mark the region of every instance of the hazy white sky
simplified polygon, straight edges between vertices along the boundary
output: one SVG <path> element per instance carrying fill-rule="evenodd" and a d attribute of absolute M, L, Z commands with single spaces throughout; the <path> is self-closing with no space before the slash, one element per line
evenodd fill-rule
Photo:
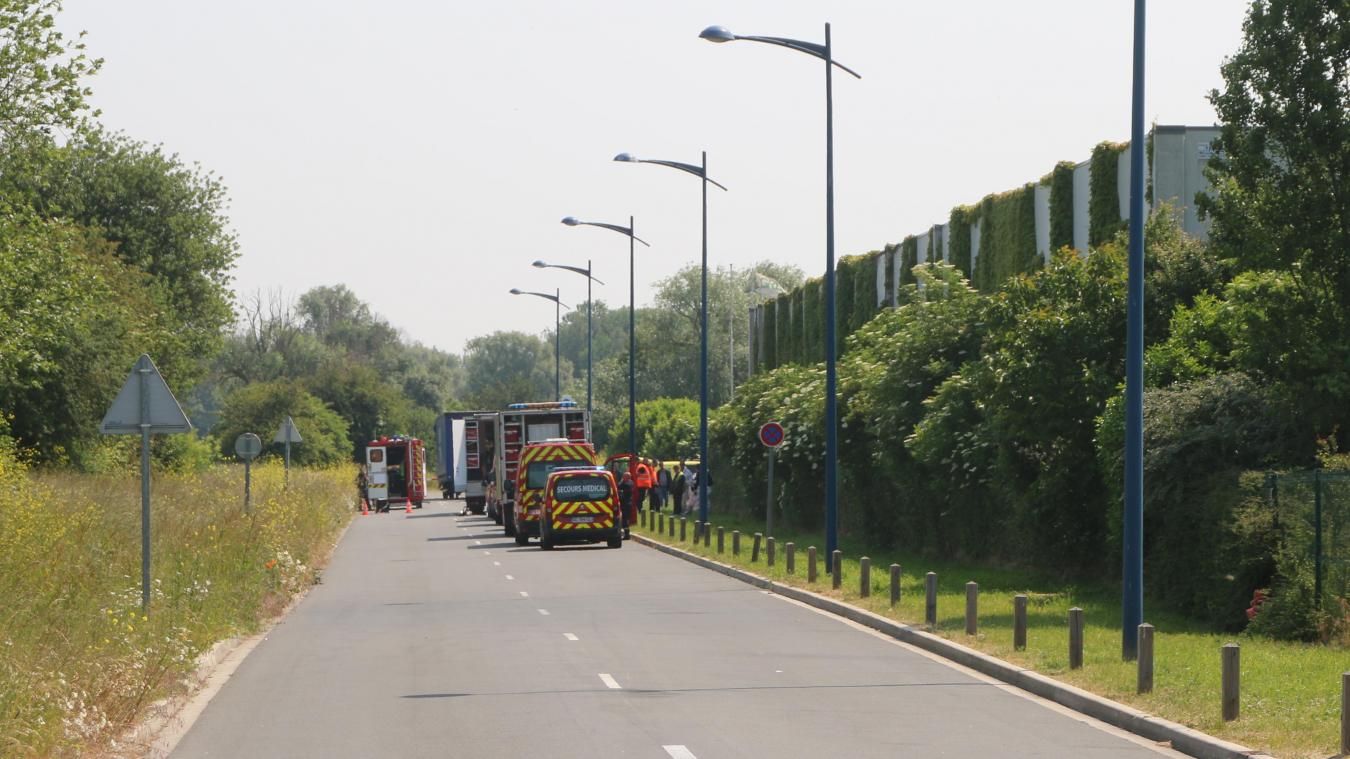
<path fill-rule="evenodd" d="M 561 226 L 562 216 L 626 224 L 629 214 L 652 249 L 639 249 L 637 299 L 649 303 L 652 283 L 699 256 L 699 189 L 697 179 L 662 167 L 613 163 L 616 152 L 695 163 L 707 149 L 710 174 L 731 189 L 710 195 L 710 266 L 745 266 L 764 258 L 796 264 L 814 277 L 824 266 L 824 64 L 801 53 L 746 41 L 714 46 L 696 37 L 706 25 L 721 24 L 735 32 L 823 41 L 823 23 L 830 21 L 836 58 L 864 77 L 835 76 L 836 227 L 839 256 L 875 249 L 946 220 L 950 207 L 1039 178 L 1059 160 L 1084 160 L 1096 142 L 1129 138 L 1132 4 L 1130 0 L 969 0 L 960 3 L 905 0 L 679 0 L 489 0 L 485 2 L 392 0 L 66 0 L 62 28 L 87 31 L 90 51 L 107 62 L 92 84 L 105 124 L 166 148 L 221 175 L 231 191 L 231 217 L 243 245 L 235 276 L 238 293 L 279 290 L 294 296 L 315 285 L 344 283 L 414 340 L 458 352 L 469 337 L 504 328 L 536 332 L 552 327 L 552 304 L 506 291 L 561 287 L 566 303 L 585 299 L 581 276 L 529 267 L 536 257 L 579 266 L 593 258 L 600 301 L 627 304 L 627 242 L 611 231 Z M 1218 65 L 1238 46 L 1247 0 L 1156 0 L 1150 4 L 1147 115 L 1160 124 L 1210 124 L 1215 118 L 1204 94 L 1220 84 Z"/>

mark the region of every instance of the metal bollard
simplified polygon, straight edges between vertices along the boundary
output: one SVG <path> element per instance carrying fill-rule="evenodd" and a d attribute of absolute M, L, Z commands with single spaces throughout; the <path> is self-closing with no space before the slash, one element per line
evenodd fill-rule
<path fill-rule="evenodd" d="M 795 571 L 795 545 L 792 541 L 785 544 L 785 561 L 787 574 L 792 575 Z"/>
<path fill-rule="evenodd" d="M 837 589 L 841 588 L 842 572 L 842 550 L 836 550 L 832 552 L 831 560 L 832 588 Z"/>
<path fill-rule="evenodd" d="M 1077 669 L 1083 667 L 1083 648 L 1084 614 L 1082 608 L 1074 607 L 1069 610 L 1069 665 L 1071 669 Z"/>
<path fill-rule="evenodd" d="M 1154 628 L 1151 624 L 1143 623 L 1138 626 L 1137 649 L 1138 654 L 1137 667 L 1137 694 L 1152 693 L 1154 681 Z"/>
<path fill-rule="evenodd" d="M 751 560 L 752 563 L 757 563 L 759 559 L 761 541 L 762 537 L 761 533 L 755 532 L 753 538 L 753 544 Z"/>
<path fill-rule="evenodd" d="M 865 556 L 860 559 L 860 597 L 865 598 L 870 596 L 871 583 L 870 578 L 870 558 Z"/>
<path fill-rule="evenodd" d="M 705 548 L 711 547 L 711 533 L 712 525 L 709 523 L 705 523 L 703 534 L 703 543 Z"/>
<path fill-rule="evenodd" d="M 724 553 L 724 526 L 717 526 L 717 553 L 720 554 Z"/>
<path fill-rule="evenodd" d="M 646 528 L 647 524 L 648 512 L 644 510 L 640 512 L 640 516 L 639 523 L 640 527 Z"/>
<path fill-rule="evenodd" d="M 682 543 L 686 540 L 686 536 L 687 518 L 681 516 L 679 527 L 679 539 Z"/>
<path fill-rule="evenodd" d="M 1240 710 L 1240 647 L 1235 642 L 1223 645 L 1221 654 L 1222 674 L 1222 717 L 1224 721 L 1233 721 L 1239 718 Z"/>
<path fill-rule="evenodd" d="M 935 627 L 937 622 L 937 574 L 933 572 L 927 572 L 925 579 L 925 621 L 928 626 Z"/>
<path fill-rule="evenodd" d="M 1014 625 L 1013 644 L 1015 650 L 1025 650 L 1027 638 L 1027 605 L 1028 597 L 1024 594 L 1019 594 L 1014 596 Z"/>
<path fill-rule="evenodd" d="M 657 514 L 657 523 L 656 530 L 658 534 L 664 534 L 665 530 L 665 521 L 664 514 Z"/>
<path fill-rule="evenodd" d="M 890 605 L 893 607 L 897 605 L 900 599 L 900 589 L 901 565 L 897 564 L 890 564 Z"/>
<path fill-rule="evenodd" d="M 668 531 L 669 537 L 673 539 L 675 537 L 676 521 L 673 514 L 671 518 L 668 522 Z"/>
<path fill-rule="evenodd" d="M 738 556 L 740 553 L 740 542 L 741 534 L 738 530 L 734 530 L 732 534 L 732 552 L 734 556 Z"/>
<path fill-rule="evenodd" d="M 817 549 L 813 546 L 808 546 L 808 583 L 815 583 L 817 579 Z"/>
<path fill-rule="evenodd" d="M 765 538 L 766 546 L 766 562 L 768 567 L 773 567 L 775 565 L 776 542 L 774 537 L 770 536 Z"/>
<path fill-rule="evenodd" d="M 1350 754 L 1350 672 L 1344 672 L 1342 676 L 1342 691 L 1341 706 L 1342 710 L 1341 721 L 1341 745 L 1340 749 L 1343 754 Z"/>
<path fill-rule="evenodd" d="M 966 601 L 965 630 L 967 635 L 973 636 L 978 634 L 978 584 L 973 581 L 969 581 L 966 585 Z"/>

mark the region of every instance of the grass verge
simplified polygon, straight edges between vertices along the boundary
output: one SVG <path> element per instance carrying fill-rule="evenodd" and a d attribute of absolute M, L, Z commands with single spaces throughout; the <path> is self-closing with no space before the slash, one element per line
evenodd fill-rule
<path fill-rule="evenodd" d="M 149 614 L 142 614 L 140 580 L 140 486 L 138 478 L 31 472 L 0 453 L 0 628 L 0 756 L 76 756 L 107 744 L 142 716 L 147 705 L 179 688 L 199 654 L 221 639 L 254 631 L 314 581 L 351 512 L 350 470 L 292 470 L 287 490 L 280 465 L 254 466 L 251 514 L 243 514 L 243 467 L 221 465 L 199 474 L 155 474 L 152 480 L 152 595 Z"/>
<path fill-rule="evenodd" d="M 758 562 L 751 562 L 754 531 L 763 531 L 763 524 L 732 517 L 714 522 L 709 548 L 693 544 L 693 522 L 689 522 L 686 541 L 640 526 L 640 534 L 778 581 L 839 599 L 910 625 L 924 621 L 924 576 L 931 571 L 938 575 L 938 619 L 932 633 L 1180 724 L 1281 757 L 1324 757 L 1336 754 L 1339 741 L 1341 673 L 1350 668 L 1350 654 L 1343 648 L 1280 642 L 1253 636 L 1215 634 L 1180 615 L 1149 611 L 1145 617 L 1155 628 L 1155 685 L 1152 694 L 1136 695 L 1136 663 L 1121 661 L 1120 591 L 1098 585 L 1076 585 L 1026 571 L 916 558 L 891 551 L 877 552 L 855 540 L 841 540 L 844 559 L 841 590 L 832 590 L 830 576 L 825 574 L 824 539 L 820 534 L 788 529 L 776 530 L 776 563 L 768 567 L 763 544 Z M 1220 711 L 1220 647 L 1229 641 L 1241 644 L 1241 718 L 1224 723 Z M 1068 669 L 1068 609 L 1075 606 L 1085 610 L 1084 667 Z M 1028 594 L 1028 647 L 1018 652 L 1012 645 L 1013 595 Z M 979 583 L 979 633 L 973 637 L 965 633 L 966 581 Z M 901 600 L 893 609 L 889 602 L 889 564 L 901 564 Z M 815 584 L 807 583 L 807 547 L 818 546 L 820 574 Z M 871 557 L 871 593 L 861 597 L 859 556 Z M 796 573 L 786 573 L 785 543 L 796 545 Z M 732 555 L 732 530 L 742 532 L 740 555 Z M 717 553 L 716 527 L 725 528 L 725 553 Z"/>

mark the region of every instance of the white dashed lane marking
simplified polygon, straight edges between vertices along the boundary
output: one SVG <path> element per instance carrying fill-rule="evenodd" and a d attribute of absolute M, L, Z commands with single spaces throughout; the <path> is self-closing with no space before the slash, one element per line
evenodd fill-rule
<path fill-rule="evenodd" d="M 621 689 L 621 687 L 615 679 L 610 674 L 604 673 L 599 673 L 599 677 L 606 686 L 611 689 Z"/>
<path fill-rule="evenodd" d="M 549 612 L 545 609 L 537 609 L 537 610 L 541 615 L 548 616 Z"/>
<path fill-rule="evenodd" d="M 574 634 L 570 633 L 563 633 L 565 638 L 570 641 L 579 641 L 578 637 Z"/>
<path fill-rule="evenodd" d="M 515 579 L 512 575 L 508 574 L 506 576 L 505 574 L 505 579 L 509 580 L 513 580 Z"/>
<path fill-rule="evenodd" d="M 520 591 L 520 595 L 524 598 L 528 598 L 529 596 L 528 592 L 524 591 Z"/>
<path fill-rule="evenodd" d="M 662 747 L 672 759 L 697 759 L 696 756 L 683 745 L 664 745 Z"/>

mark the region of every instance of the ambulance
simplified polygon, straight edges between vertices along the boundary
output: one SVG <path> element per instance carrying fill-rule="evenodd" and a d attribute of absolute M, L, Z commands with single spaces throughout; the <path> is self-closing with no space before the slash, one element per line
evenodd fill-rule
<path fill-rule="evenodd" d="M 551 472 L 558 469 L 583 467 L 592 468 L 596 465 L 594 448 L 589 442 L 571 440 L 567 438 L 549 438 L 542 441 L 525 444 L 520 453 L 514 490 L 513 519 L 515 542 L 519 545 L 526 545 L 530 537 L 541 537 L 541 518 L 545 492 Z"/>
<path fill-rule="evenodd" d="M 540 545 L 543 550 L 550 550 L 559 543 L 604 541 L 609 548 L 621 548 L 623 544 L 623 523 L 615 481 L 611 473 L 603 467 L 555 468 L 549 475 L 544 490 L 544 498 L 540 522 Z"/>
<path fill-rule="evenodd" d="M 366 449 L 367 483 L 367 499 L 377 512 L 387 512 L 391 506 L 409 503 L 416 508 L 421 508 L 426 494 L 425 450 L 423 440 L 402 436 L 382 437 L 367 444 Z"/>

